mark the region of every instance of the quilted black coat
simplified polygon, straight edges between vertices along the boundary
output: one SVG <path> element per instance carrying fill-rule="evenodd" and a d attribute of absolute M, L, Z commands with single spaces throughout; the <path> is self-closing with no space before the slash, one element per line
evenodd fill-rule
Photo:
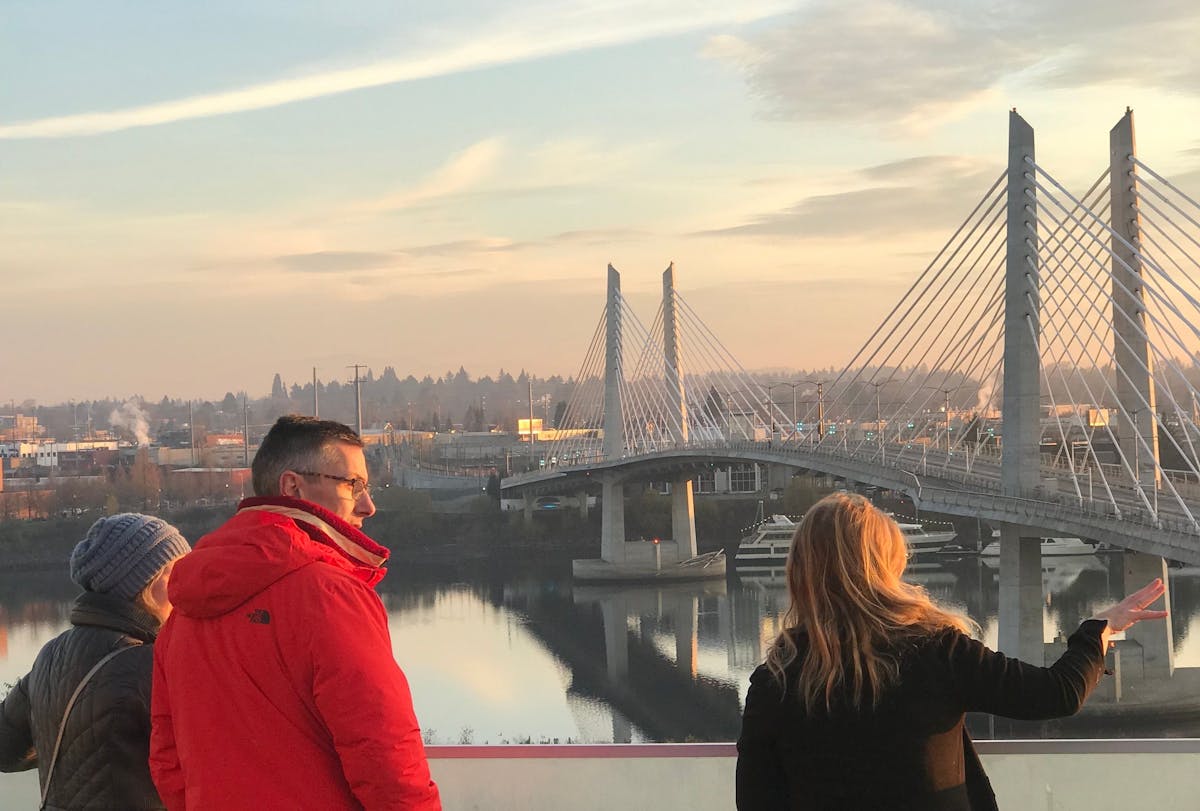
<path fill-rule="evenodd" d="M 111 659 L 93 677 L 79 697 L 67 724 L 47 798 L 46 808 L 76 811 L 107 809 L 147 810 L 164 808 L 151 780 L 148 763 L 153 642 L 159 627 L 159 620 L 136 604 L 107 595 L 86 592 L 78 597 L 69 616 L 73 627 L 48 642 L 39 653 L 30 672 L 20 680 L 0 705 L 0 771 L 11 772 L 38 767 L 40 780 L 44 786 L 55 741 L 68 700 L 86 673 L 107 653 L 119 647 L 137 646 Z"/>
<path fill-rule="evenodd" d="M 900 679 L 883 694 L 878 705 L 855 712 L 837 703 L 832 710 L 807 711 L 794 690 L 785 692 L 764 664 L 752 674 L 744 712 L 736 777 L 737 808 L 752 811 L 782 811 L 786 809 L 835 809 L 839 811 L 960 811 L 997 808 L 996 801 L 973 746 L 964 734 L 964 713 L 975 711 L 1028 720 L 1062 717 L 1077 712 L 1100 680 L 1104 668 L 1103 620 L 1087 620 L 1068 638 L 1068 650 L 1050 667 L 1038 667 L 990 650 L 981 643 L 953 629 L 898 641 L 895 649 Z M 809 643 L 803 632 L 793 632 L 799 655 L 784 672 L 789 684 L 795 685 Z"/>

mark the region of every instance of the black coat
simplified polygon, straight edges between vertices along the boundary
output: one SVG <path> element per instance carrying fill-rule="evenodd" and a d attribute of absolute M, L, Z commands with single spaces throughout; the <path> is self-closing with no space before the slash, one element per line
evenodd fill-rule
<path fill-rule="evenodd" d="M 1005 657 L 957 631 L 949 630 L 897 646 L 901 677 L 874 709 L 806 713 L 794 689 L 807 640 L 802 633 L 795 636 L 800 654 L 785 673 L 792 688 L 786 695 L 764 665 L 752 673 L 739 741 L 736 786 L 738 811 L 778 811 L 793 809 L 964 811 L 994 806 L 994 798 L 964 732 L 964 712 L 979 711 L 1020 719 L 1045 719 L 1075 714 L 1103 674 L 1102 633 L 1105 621 L 1088 620 L 1068 639 L 1068 651 L 1050 667 L 1038 667 Z"/>
<path fill-rule="evenodd" d="M 151 781 L 148 764 L 151 676 L 154 639 L 160 625 L 156 618 L 134 603 L 106 595 L 85 592 L 77 598 L 69 619 L 74 626 L 47 643 L 38 654 L 32 668 L 0 704 L 0 771 L 13 772 L 37 767 L 44 783 L 66 703 L 86 673 L 107 653 L 119 647 L 138 646 L 111 659 L 93 677 L 75 703 L 64 734 L 47 799 L 47 808 L 75 811 L 109 809 L 140 811 L 164 808 Z"/>

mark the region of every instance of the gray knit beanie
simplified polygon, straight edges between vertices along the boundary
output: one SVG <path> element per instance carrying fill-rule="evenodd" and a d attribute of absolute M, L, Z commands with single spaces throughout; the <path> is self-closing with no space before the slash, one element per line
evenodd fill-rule
<path fill-rule="evenodd" d="M 87 591 L 110 594 L 129 600 L 136 598 L 165 565 L 189 552 L 190 546 L 177 529 L 159 518 L 140 514 L 124 513 L 102 518 L 94 523 L 83 540 L 74 548 L 70 560 L 70 575 L 73 581 Z"/>

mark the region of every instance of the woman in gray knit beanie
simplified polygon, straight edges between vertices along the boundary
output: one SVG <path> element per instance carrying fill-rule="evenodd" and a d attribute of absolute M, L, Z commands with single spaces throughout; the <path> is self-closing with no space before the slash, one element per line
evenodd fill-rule
<path fill-rule="evenodd" d="M 83 540 L 75 547 L 70 559 L 70 577 L 86 591 L 111 595 L 135 602 L 140 596 L 144 607 L 165 621 L 170 609 L 165 593 L 169 570 L 164 569 L 190 550 L 190 546 L 177 529 L 159 518 L 139 514 L 125 513 L 102 518 L 94 523 Z M 156 595 L 147 593 L 161 580 L 161 600 Z"/>
<path fill-rule="evenodd" d="M 149 775 L 150 696 L 153 642 L 172 608 L 166 591 L 174 563 L 191 549 L 177 529 L 157 517 L 128 513 L 104 517 L 93 524 L 70 556 L 70 576 L 84 591 L 76 600 L 70 615 L 72 626 L 41 649 L 29 674 L 22 678 L 0 705 L 0 771 L 11 772 L 37 767 L 44 794 L 43 807 L 74 810 L 117 808 L 151 811 L 164 808 Z M 74 693 L 90 672 L 90 677 L 67 712 Z"/>

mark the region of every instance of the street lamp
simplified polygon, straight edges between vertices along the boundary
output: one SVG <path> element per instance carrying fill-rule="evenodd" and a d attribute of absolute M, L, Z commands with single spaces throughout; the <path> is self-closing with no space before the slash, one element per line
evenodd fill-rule
<path fill-rule="evenodd" d="M 886 464 L 886 454 L 885 445 L 883 440 L 885 432 L 882 427 L 880 395 L 880 390 L 881 386 L 894 381 L 897 377 L 893 376 L 881 381 L 868 381 L 868 385 L 874 387 L 876 411 L 876 417 L 875 426 L 881 458 L 881 464 Z"/>
<path fill-rule="evenodd" d="M 529 443 L 531 459 L 533 457 L 536 439 L 534 429 L 534 407 L 532 383 L 532 374 L 527 378 L 528 388 L 529 430 Z"/>
<path fill-rule="evenodd" d="M 815 384 L 817 388 L 818 404 L 817 420 L 818 426 L 818 442 L 822 441 L 824 434 L 824 384 L 832 381 L 809 379 L 805 379 L 797 382 L 804 383 Z"/>
<path fill-rule="evenodd" d="M 946 435 L 946 450 L 948 454 L 950 450 L 950 394 L 961 389 L 969 387 L 964 385 L 958 385 L 958 386 L 947 388 L 932 386 L 922 386 L 919 388 L 942 392 L 944 396 L 943 405 L 943 411 L 945 419 Z"/>
<path fill-rule="evenodd" d="M 768 393 L 772 398 L 772 404 L 774 404 L 772 391 L 774 387 L 783 386 L 791 387 L 792 397 L 791 420 L 791 427 L 789 432 L 794 441 L 797 433 L 796 424 L 798 417 L 797 409 L 796 390 L 798 386 L 802 385 L 807 381 L 776 381 L 767 384 Z"/>

